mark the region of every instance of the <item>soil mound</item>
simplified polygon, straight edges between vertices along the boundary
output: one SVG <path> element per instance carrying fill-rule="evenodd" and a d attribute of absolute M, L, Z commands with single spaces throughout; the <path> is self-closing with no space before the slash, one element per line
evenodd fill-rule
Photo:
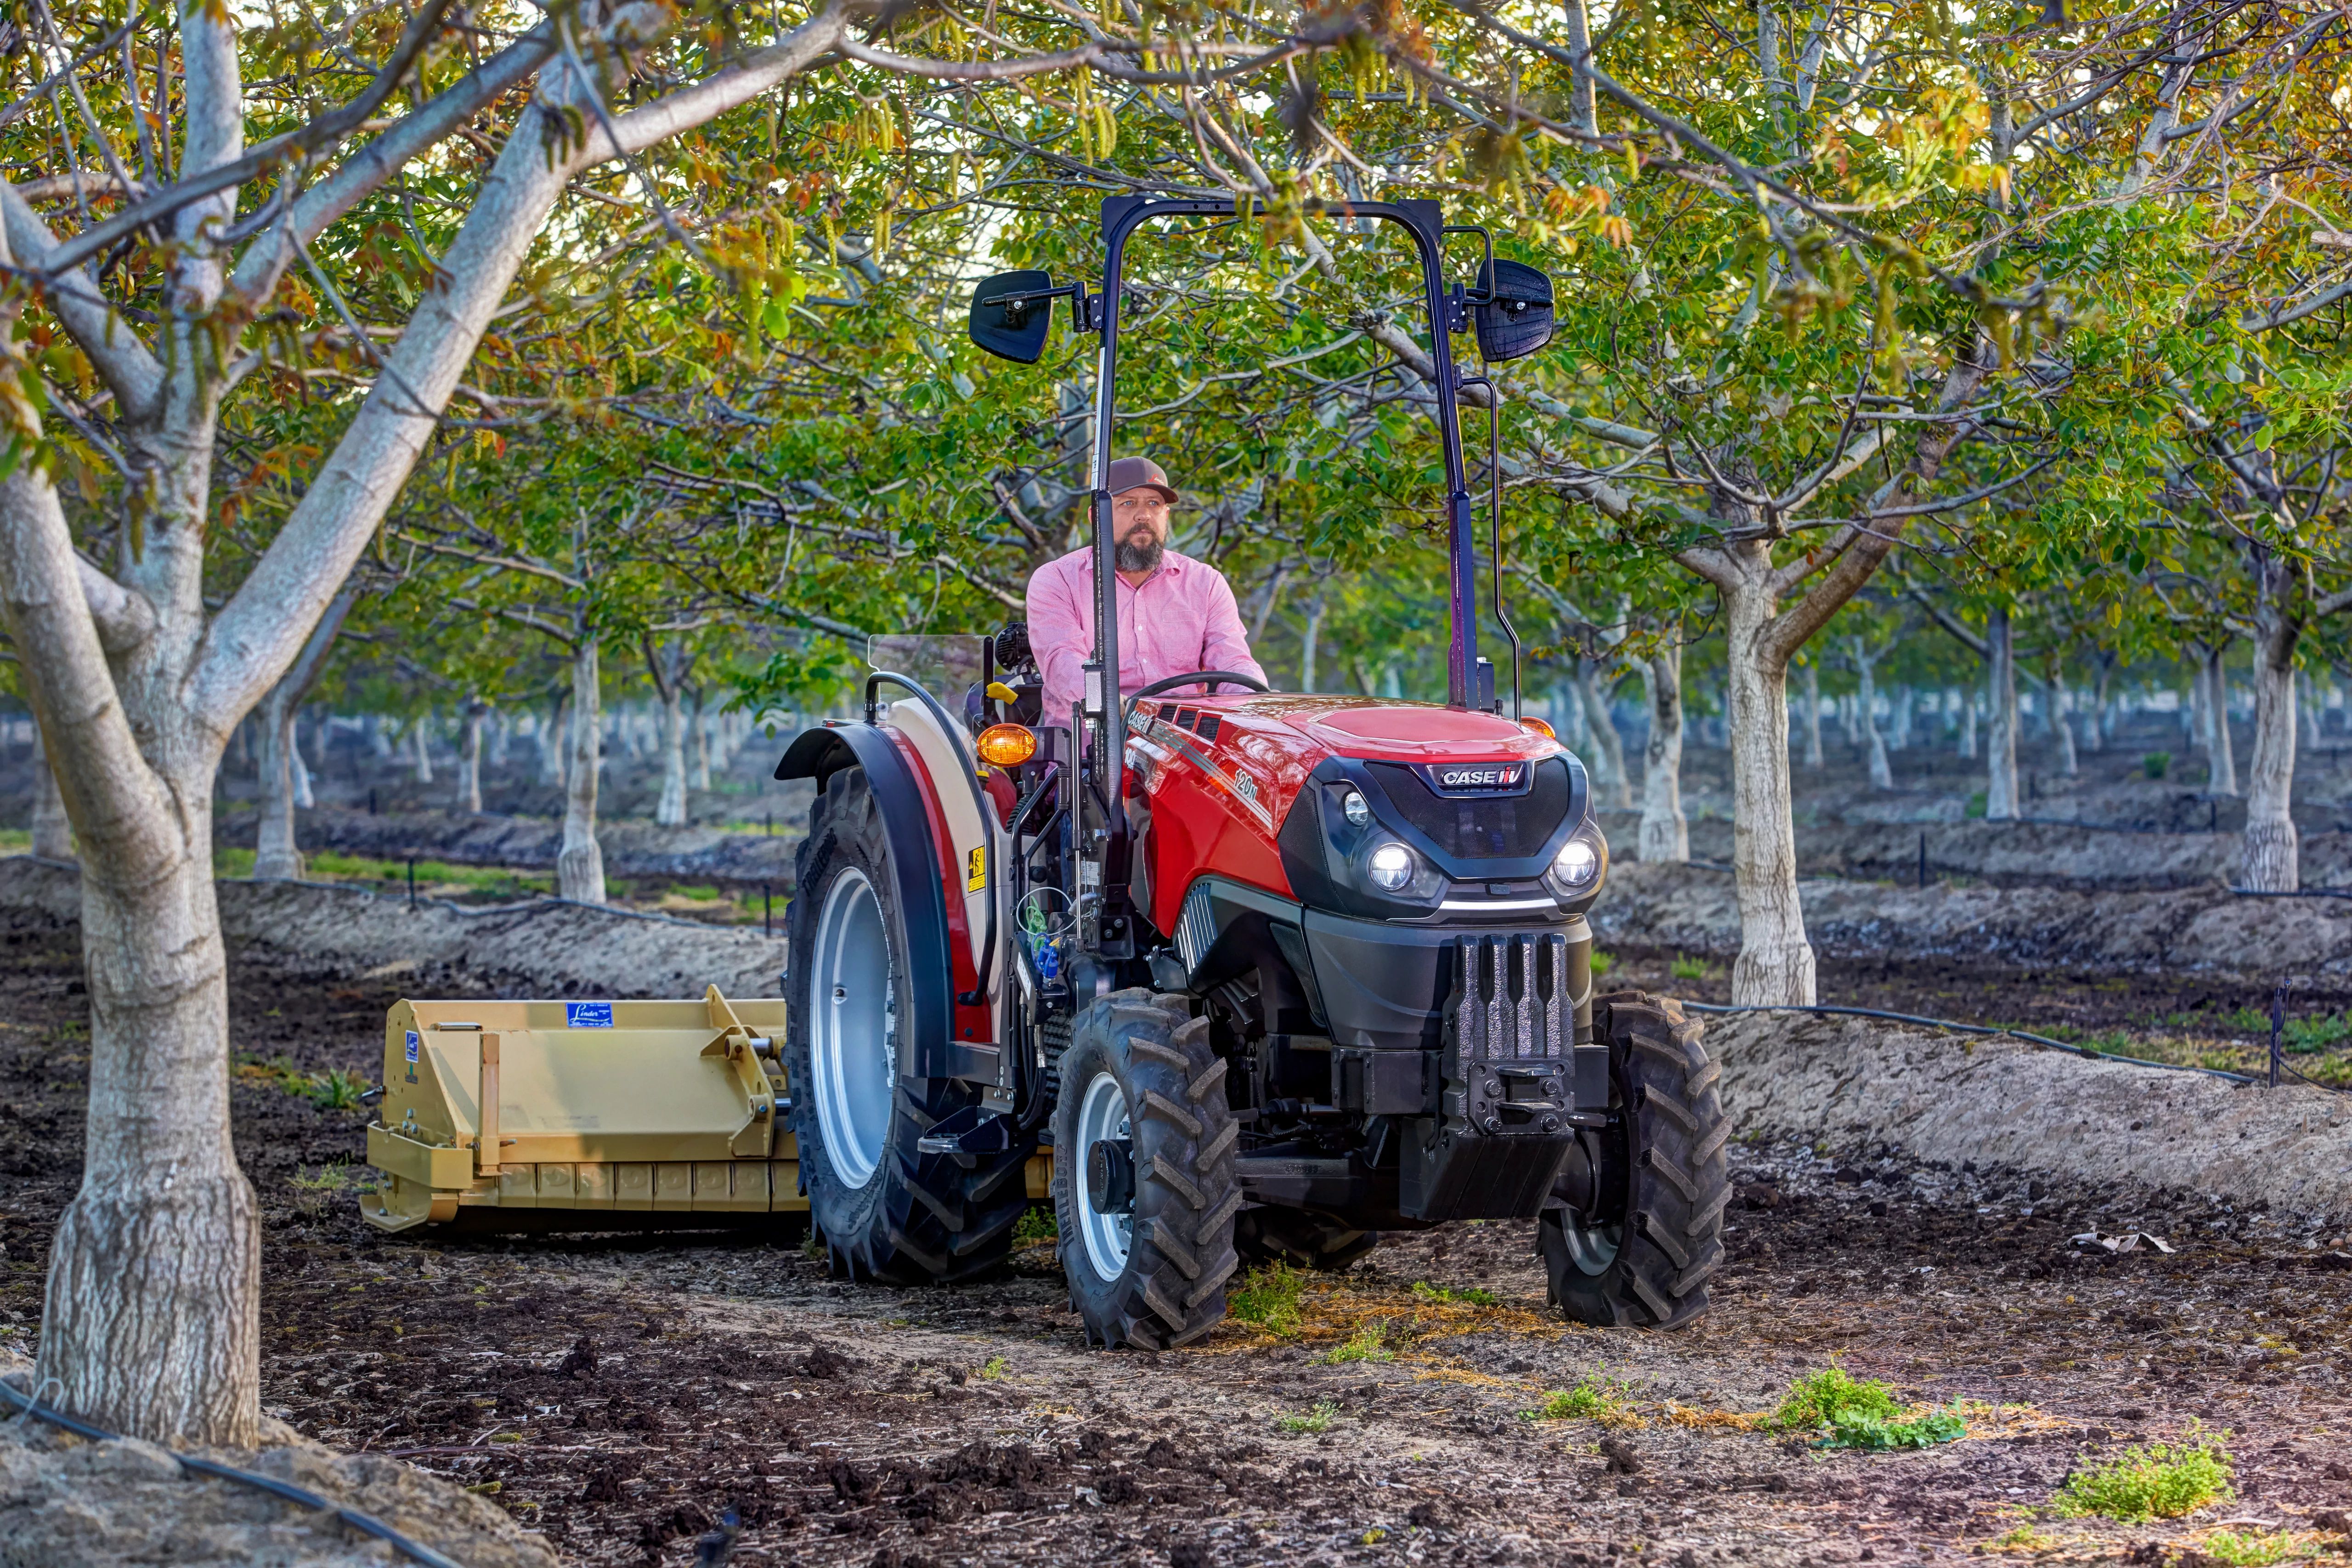
<path fill-rule="evenodd" d="M 379 1568 L 398 1559 L 384 1545 L 326 1515 L 239 1483 L 185 1470 L 167 1450 L 138 1440 L 95 1443 L 28 1420 L 0 1421 L 0 1568 L 57 1568 L 60 1564 L 173 1564 L 176 1568 Z M 291 1428 L 272 1423 L 277 1438 L 257 1451 L 207 1450 L 203 1456 L 291 1483 L 379 1519 L 412 1540 L 440 1551 L 472 1568 L 556 1568 L 557 1556 L 500 1510 L 480 1498 L 385 1456 L 341 1453 L 296 1437 Z M 23 1389 L 31 1378 L 20 1372 L 10 1382 Z"/>
<path fill-rule="evenodd" d="M 328 850 L 386 859 L 429 858 L 455 864 L 532 868 L 554 867 L 561 846 L 561 823 L 548 818 L 432 811 L 376 814 L 322 806 L 299 813 L 298 839 L 306 853 Z M 599 823 L 596 833 L 609 876 L 772 885 L 780 891 L 791 886 L 803 809 L 774 813 L 779 831 L 773 836 L 723 831 L 714 826 L 661 827 L 644 820 L 615 819 Z M 255 843 L 254 814 L 247 810 L 221 816 L 216 826 L 217 843 L 245 848 Z"/>
<path fill-rule="evenodd" d="M 2062 889 L 1932 886 L 1924 889 L 1884 883 L 1817 879 L 1800 884 L 1807 931 L 1818 951 L 1841 957 L 1940 958 L 2111 973 L 2191 972 L 2256 980 L 2306 978 L 2341 981 L 2352 973 L 2352 900 L 2243 898 L 2212 886 L 2168 891 L 2084 891 Z M 1635 864 L 1617 867 L 1591 919 L 1601 941 L 1726 956 L 1737 953 L 1741 933 L 1733 879 L 1729 873 L 1695 866 Z"/>
<path fill-rule="evenodd" d="M 1836 1149 L 1889 1144 L 1907 1159 L 2026 1172 L 2094 1188 L 2132 1187 L 2323 1221 L 2352 1217 L 2352 1107 L 2342 1095 L 2299 1085 L 2274 1089 L 2236 1085 L 2208 1076 L 2090 1060 L 2006 1039 L 1966 1037 L 1872 1020 L 1790 1013 L 1707 1015 L 1707 1048 L 1723 1065 L 1723 1101 L 1744 1134 L 1819 1140 Z"/>
<path fill-rule="evenodd" d="M 409 993 L 664 997 L 698 996 L 712 983 L 731 997 L 776 994 L 786 943 L 756 931 L 667 922 L 548 901 L 495 914 L 467 914 L 427 900 L 412 910 L 403 897 L 332 885 L 223 881 L 216 886 L 225 936 L 245 959 L 279 959 L 304 973 L 396 980 Z M 0 924 L 63 926 L 79 922 L 79 873 L 20 857 L 0 860 Z"/>

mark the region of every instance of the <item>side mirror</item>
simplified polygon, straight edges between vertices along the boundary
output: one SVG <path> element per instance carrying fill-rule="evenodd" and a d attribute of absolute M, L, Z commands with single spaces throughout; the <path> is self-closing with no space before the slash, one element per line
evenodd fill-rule
<path fill-rule="evenodd" d="M 1025 297 L 1044 295 L 1054 288 L 1050 274 L 1038 270 L 1022 270 L 992 276 L 977 285 L 971 303 L 968 331 L 972 342 L 991 354 L 1024 364 L 1034 363 L 1042 356 L 1050 327 L 1052 299 Z"/>
<path fill-rule="evenodd" d="M 1553 289 L 1548 275 L 1531 266 L 1496 258 L 1480 268 L 1476 288 L 1486 298 L 1472 309 L 1480 357 L 1487 363 L 1499 363 L 1526 356 L 1547 345 L 1554 330 Z"/>

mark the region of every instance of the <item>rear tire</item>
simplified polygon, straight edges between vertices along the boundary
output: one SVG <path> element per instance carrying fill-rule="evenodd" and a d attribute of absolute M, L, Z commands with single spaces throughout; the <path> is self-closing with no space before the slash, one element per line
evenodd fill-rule
<path fill-rule="evenodd" d="M 784 1048 L 802 1184 L 835 1276 L 906 1284 L 965 1281 L 998 1268 L 1009 1254 L 1012 1231 L 1028 1204 L 1023 1170 L 1030 1147 L 979 1156 L 923 1153 L 916 1142 L 937 1121 L 978 1101 L 978 1089 L 959 1080 L 911 1078 L 898 1022 L 915 1015 L 906 924 L 898 905 L 889 833 L 862 767 L 831 773 L 813 807 L 810 834 L 796 854 L 797 892 L 787 912 L 790 1007 Z"/>
<path fill-rule="evenodd" d="M 1255 1266 L 1280 1262 L 1294 1268 L 1328 1272 L 1340 1272 L 1376 1248 L 1381 1240 L 1379 1231 L 1357 1228 L 1338 1215 L 1320 1210 L 1263 1206 L 1244 1211 L 1237 1218 L 1234 1230 L 1235 1246 L 1243 1259 Z"/>
<path fill-rule="evenodd" d="M 1726 1146 L 1731 1131 L 1716 1088 L 1721 1068 L 1706 1055 L 1700 1024 L 1685 1017 L 1678 1002 L 1629 991 L 1599 997 L 1594 1004 L 1595 1035 L 1611 1047 L 1612 1108 L 1623 1115 L 1620 1126 L 1581 1135 L 1587 1161 L 1563 1175 L 1555 1194 L 1567 1201 L 1542 1213 L 1538 1233 L 1554 1303 L 1572 1321 L 1605 1326 L 1684 1327 L 1707 1309 L 1706 1282 L 1722 1264 L 1721 1226 L 1729 1194 Z"/>
<path fill-rule="evenodd" d="M 1055 1112 L 1055 1152 L 1053 1188 L 1062 1259 L 1072 1301 L 1094 1343 L 1158 1350 L 1187 1342 L 1207 1333 L 1225 1314 L 1225 1283 L 1240 1264 L 1232 1236 L 1242 1200 L 1234 1166 L 1238 1133 L 1225 1094 L 1225 1062 L 1211 1050 L 1207 1020 L 1189 1018 L 1178 1004 L 1131 989 L 1105 996 L 1078 1014 L 1061 1066 L 1061 1095 Z M 1110 1189 L 1099 1202 L 1089 1182 L 1089 1157 L 1097 1142 L 1124 1152 L 1106 1156 Z"/>

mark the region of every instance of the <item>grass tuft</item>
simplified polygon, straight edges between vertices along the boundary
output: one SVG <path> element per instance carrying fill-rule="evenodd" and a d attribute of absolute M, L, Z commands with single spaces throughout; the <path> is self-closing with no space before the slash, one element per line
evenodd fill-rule
<path fill-rule="evenodd" d="M 1705 960 L 1678 953 L 1670 964 L 1670 973 L 1675 979 L 1696 981 L 1706 979 L 1709 973 L 1709 966 Z"/>
<path fill-rule="evenodd" d="M 1033 1204 L 1016 1222 L 1012 1237 L 1015 1244 L 1027 1244 L 1055 1241 L 1058 1237 L 1058 1227 L 1055 1211 L 1050 1204 Z"/>
<path fill-rule="evenodd" d="M 1254 1324 L 1276 1337 L 1293 1337 L 1301 1331 L 1303 1321 L 1301 1301 L 1306 1278 L 1278 1260 L 1248 1272 L 1228 1293 L 1228 1315 L 1234 1320 Z"/>
<path fill-rule="evenodd" d="M 1385 1323 L 1369 1323 L 1362 1326 L 1348 1340 L 1313 1358 L 1326 1364 L 1392 1362 L 1395 1358 L 1393 1352 L 1387 1347 L 1388 1327 Z"/>
<path fill-rule="evenodd" d="M 2289 1531 L 2240 1533 L 2227 1530 L 2214 1530 L 2197 1542 L 2197 1553 L 2235 1568 L 2269 1568 L 2273 1564 L 2316 1557 L 2326 1546 L 2326 1539 L 2318 1534 Z"/>
<path fill-rule="evenodd" d="M 1587 1419 L 1611 1426 L 1632 1425 L 1636 1419 L 1631 1400 L 1632 1387 L 1626 1380 L 1589 1373 L 1571 1389 L 1549 1391 L 1537 1407 L 1520 1413 L 1524 1418 L 1534 1421 Z"/>
<path fill-rule="evenodd" d="M 1604 977 L 1616 963 L 1615 954 L 1597 948 L 1591 952 L 1589 962 L 1591 974 L 1596 978 Z"/>
<path fill-rule="evenodd" d="M 1500 1299 L 1495 1292 L 1482 1288 L 1440 1288 L 1417 1280 L 1412 1285 L 1412 1292 L 1415 1299 L 1431 1302 L 1462 1304 L 1485 1307 L 1499 1306 Z"/>
<path fill-rule="evenodd" d="M 1325 1400 L 1317 1403 L 1310 1412 L 1303 1414 L 1284 1415 L 1276 1419 L 1276 1426 L 1282 1432 L 1291 1435 L 1319 1435 L 1328 1431 L 1339 1409 L 1335 1402 Z"/>
<path fill-rule="evenodd" d="M 1896 1420 L 1901 1410 L 1890 1389 L 1883 1382 L 1856 1380 L 1841 1367 L 1833 1365 L 1820 1372 L 1797 1378 L 1771 1420 L 1774 1426 L 1785 1431 L 1813 1430 L 1836 1425 L 1842 1419 Z"/>
<path fill-rule="evenodd" d="M 2193 1426 L 2180 1443 L 2135 1446 L 2115 1459 L 2081 1469 L 2071 1475 L 2052 1500 L 2053 1510 L 2062 1517 L 2101 1516 L 2131 1524 L 2179 1517 L 2231 1495 L 2235 1458 L 2221 1444 L 2222 1436 Z"/>
<path fill-rule="evenodd" d="M 1922 1448 L 1957 1440 L 1967 1435 L 1966 1422 L 1956 1410 L 1935 1410 L 1909 1419 L 1894 1419 L 1850 1412 L 1832 1417 L 1827 1436 L 1821 1441 L 1820 1447 L 1883 1451 Z"/>
<path fill-rule="evenodd" d="M 1003 1355 L 992 1355 L 978 1370 L 978 1375 L 984 1380 L 995 1380 L 1001 1378 L 1008 1369 L 1009 1363 Z"/>

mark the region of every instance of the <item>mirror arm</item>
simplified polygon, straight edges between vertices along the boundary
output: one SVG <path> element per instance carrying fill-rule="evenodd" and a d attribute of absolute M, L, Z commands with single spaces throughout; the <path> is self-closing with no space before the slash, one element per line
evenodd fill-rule
<path fill-rule="evenodd" d="M 1482 269 L 1473 276 L 1493 277 L 1494 248 L 1491 235 L 1485 226 L 1476 225 L 1452 225 L 1441 228 L 1440 235 L 1474 234 L 1481 237 L 1484 254 Z M 1474 288 L 1456 288 L 1454 297 L 1457 303 L 1465 308 L 1494 303 L 1499 296 L 1493 288 L 1482 289 Z"/>

